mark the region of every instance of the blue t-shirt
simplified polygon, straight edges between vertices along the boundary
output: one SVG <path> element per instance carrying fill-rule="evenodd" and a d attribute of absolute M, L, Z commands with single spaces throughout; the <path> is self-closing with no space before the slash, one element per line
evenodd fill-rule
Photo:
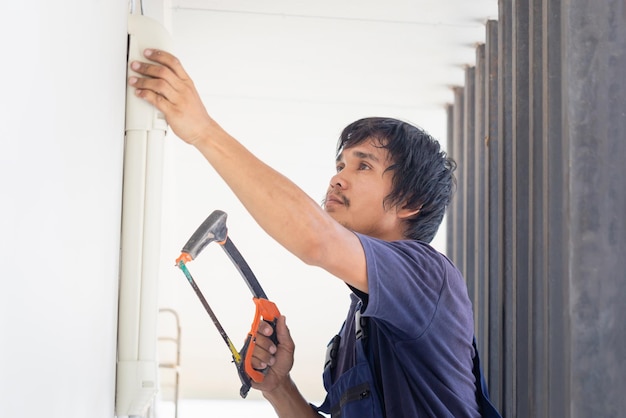
<path fill-rule="evenodd" d="M 363 300 L 362 316 L 368 318 L 367 347 L 370 365 L 375 377 L 377 388 L 383 400 L 386 416 L 395 418 L 408 417 L 479 417 L 474 376 L 472 372 L 474 351 L 472 343 L 474 333 L 472 310 L 465 283 L 460 273 L 448 259 L 427 244 L 411 240 L 388 242 L 357 234 L 366 253 L 369 294 L 356 291 L 351 295 L 352 303 L 341 334 L 341 343 L 333 373 L 333 380 L 355 364 L 355 312 L 358 301 Z"/>

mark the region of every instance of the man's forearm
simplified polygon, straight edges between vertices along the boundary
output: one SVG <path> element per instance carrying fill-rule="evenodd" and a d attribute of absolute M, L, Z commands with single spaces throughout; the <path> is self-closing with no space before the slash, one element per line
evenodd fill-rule
<path fill-rule="evenodd" d="M 291 181 L 261 161 L 216 124 L 194 144 L 223 179 L 262 228 L 282 245 L 304 261 L 311 263 L 311 256 L 315 257 L 316 246 L 324 245 L 319 233 L 332 224 L 332 220 L 319 205 Z"/>
<path fill-rule="evenodd" d="M 278 387 L 270 392 L 263 392 L 264 397 L 272 404 L 279 418 L 318 418 L 323 416 L 314 410 L 301 394 L 293 381 L 290 379 L 285 384 Z"/>

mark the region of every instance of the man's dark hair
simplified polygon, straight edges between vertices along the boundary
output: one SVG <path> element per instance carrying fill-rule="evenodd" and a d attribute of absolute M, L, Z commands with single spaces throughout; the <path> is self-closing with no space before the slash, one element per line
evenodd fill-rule
<path fill-rule="evenodd" d="M 447 207 L 450 202 L 455 186 L 453 171 L 457 168 L 455 162 L 442 151 L 439 142 L 423 130 L 406 122 L 391 118 L 372 117 L 358 120 L 345 127 L 337 144 L 337 157 L 343 150 L 373 139 L 377 145 L 387 150 L 392 164 L 385 170 L 393 172 L 391 193 L 385 197 L 383 205 L 400 205 L 408 209 L 419 209 L 418 214 L 406 219 L 405 237 L 426 242 L 431 242 L 441 223 Z"/>

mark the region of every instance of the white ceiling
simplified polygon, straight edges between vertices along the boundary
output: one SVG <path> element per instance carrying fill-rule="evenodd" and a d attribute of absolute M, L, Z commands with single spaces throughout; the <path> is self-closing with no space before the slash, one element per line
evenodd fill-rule
<path fill-rule="evenodd" d="M 232 78 L 252 67 L 263 73 L 268 67 L 280 82 L 275 84 L 252 79 L 244 85 L 245 95 L 276 99 L 345 104 L 364 103 L 419 109 L 441 106 L 452 100 L 450 86 L 463 84 L 463 68 L 474 63 L 476 45 L 484 40 L 486 19 L 497 18 L 497 0 L 329 0 L 307 1 L 279 0 L 173 0 L 174 13 L 193 12 L 205 27 L 222 26 L 223 38 L 228 40 L 223 46 L 231 49 L 233 59 L 246 58 L 247 68 L 230 68 Z M 230 91 L 213 94 L 234 94 Z"/>

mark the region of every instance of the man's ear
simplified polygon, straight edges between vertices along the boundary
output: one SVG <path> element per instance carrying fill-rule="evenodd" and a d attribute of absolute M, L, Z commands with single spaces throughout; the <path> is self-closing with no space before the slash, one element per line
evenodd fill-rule
<path fill-rule="evenodd" d="M 408 208 L 407 206 L 399 207 L 397 213 L 398 217 L 401 219 L 407 219 L 416 216 L 420 211 L 421 210 L 423 205 L 421 205 L 417 208 Z"/>

